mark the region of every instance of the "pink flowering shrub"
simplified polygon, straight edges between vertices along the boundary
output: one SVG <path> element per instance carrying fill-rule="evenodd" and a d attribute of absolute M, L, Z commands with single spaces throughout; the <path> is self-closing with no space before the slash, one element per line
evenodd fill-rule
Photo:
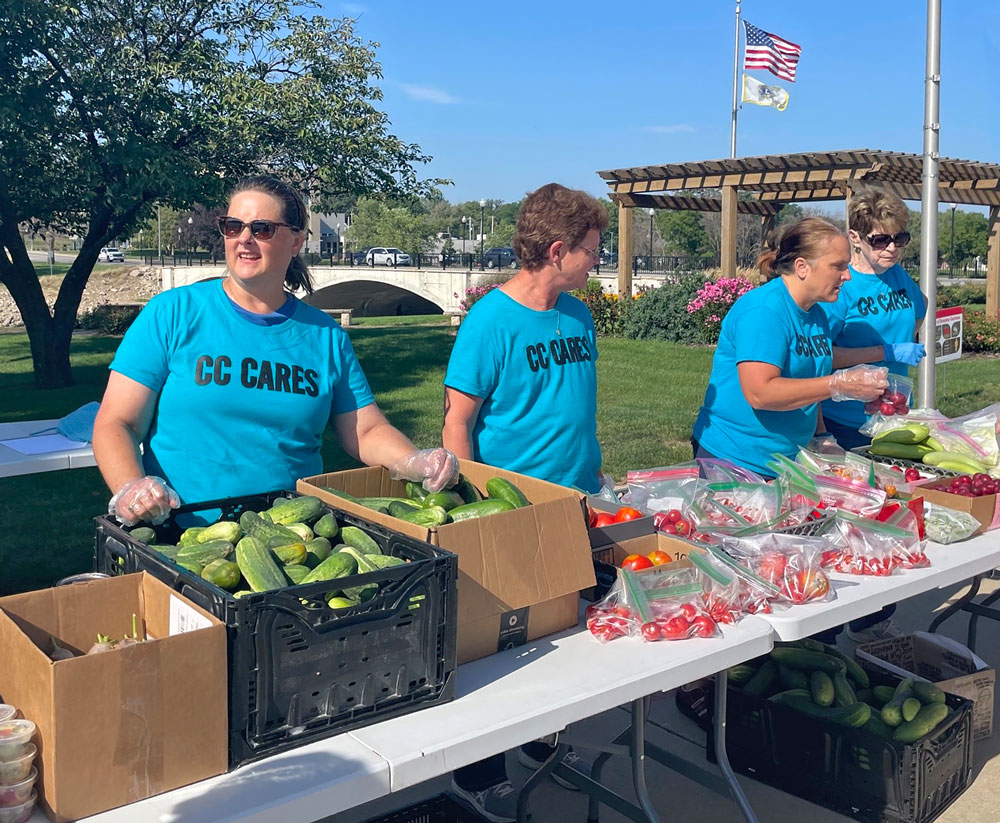
<path fill-rule="evenodd" d="M 465 298 L 459 303 L 462 310 L 467 312 L 476 302 L 502 283 L 498 282 L 497 283 L 467 288 L 465 292 Z"/>
<path fill-rule="evenodd" d="M 722 320 L 739 297 L 751 290 L 755 286 L 746 278 L 741 275 L 733 278 L 722 278 L 704 283 L 686 308 L 707 342 L 714 343 L 718 341 Z"/>

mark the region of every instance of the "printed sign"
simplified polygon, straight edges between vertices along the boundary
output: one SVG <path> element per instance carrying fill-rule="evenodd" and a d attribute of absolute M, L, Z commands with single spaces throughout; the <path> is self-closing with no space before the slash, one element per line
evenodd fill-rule
<path fill-rule="evenodd" d="M 964 311 L 962 307 L 937 309 L 936 319 L 935 363 L 939 363 L 959 359 L 962 353 Z"/>

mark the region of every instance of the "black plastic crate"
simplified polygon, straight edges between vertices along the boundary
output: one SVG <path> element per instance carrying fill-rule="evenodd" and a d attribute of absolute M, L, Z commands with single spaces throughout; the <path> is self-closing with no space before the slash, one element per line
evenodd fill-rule
<path fill-rule="evenodd" d="M 910 745 L 885 739 L 860 728 L 844 727 L 825 723 L 795 710 L 743 692 L 731 685 L 727 692 L 727 753 L 734 770 L 865 823 L 930 823 L 968 787 L 971 773 L 973 744 L 972 702 L 948 693 L 945 700 L 955 711 L 929 736 Z M 873 684 L 897 685 L 898 678 L 872 677 Z M 707 756 L 715 761 L 712 734 L 707 735 Z"/>
<path fill-rule="evenodd" d="M 482 819 L 469 812 L 447 795 L 438 796 L 391 813 L 367 820 L 365 823 L 481 823 Z"/>
<path fill-rule="evenodd" d="M 222 620 L 228 633 L 230 768 L 322 738 L 451 700 L 455 692 L 457 601 L 457 556 L 432 545 L 328 506 L 342 525 L 359 526 L 378 543 L 384 554 L 405 558 L 410 562 L 351 578 L 351 586 L 377 582 L 380 591 L 370 600 L 346 611 L 328 609 L 321 595 L 335 587 L 328 581 L 235 597 L 131 538 L 128 532 L 107 516 L 96 517 L 95 568 L 111 575 L 146 571 Z M 175 517 L 193 512 L 221 510 L 223 519 L 237 520 L 243 511 L 267 509 L 280 496 L 297 496 L 293 491 L 272 493 L 182 506 L 157 531 L 159 540 L 175 543 L 183 529 Z"/>

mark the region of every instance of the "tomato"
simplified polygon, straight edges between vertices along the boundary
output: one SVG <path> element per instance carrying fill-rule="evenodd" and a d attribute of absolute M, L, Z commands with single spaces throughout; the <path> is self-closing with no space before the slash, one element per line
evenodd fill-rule
<path fill-rule="evenodd" d="M 676 534 L 683 536 L 691 533 L 692 527 L 690 522 L 682 518 L 677 520 L 674 524 Z"/>
<path fill-rule="evenodd" d="M 660 626 L 655 622 L 651 621 L 644 624 L 641 629 L 643 639 L 647 641 L 659 641 L 661 638 Z"/>
<path fill-rule="evenodd" d="M 676 616 L 660 624 L 660 634 L 665 639 L 681 639 L 687 637 L 690 630 L 690 623 L 681 616 Z"/>
<path fill-rule="evenodd" d="M 825 574 L 819 571 L 813 572 L 807 570 L 798 573 L 795 578 L 795 587 L 803 600 L 797 602 L 823 597 L 829 591 L 829 581 Z"/>
<path fill-rule="evenodd" d="M 656 566 L 672 562 L 671 556 L 667 552 L 657 549 L 649 553 L 647 556 L 654 566 Z"/>
<path fill-rule="evenodd" d="M 593 528 L 596 524 L 597 516 L 597 512 L 591 507 L 587 504 L 588 527 Z"/>
<path fill-rule="evenodd" d="M 615 515 L 609 512 L 602 512 L 597 513 L 593 526 L 597 528 L 603 528 L 612 525 L 616 522 Z"/>
<path fill-rule="evenodd" d="M 773 552 L 762 555 L 758 563 L 757 573 L 769 582 L 776 585 L 782 580 L 787 562 L 787 558 L 783 554 L 776 552 Z"/>
<path fill-rule="evenodd" d="M 659 526 L 659 530 L 666 534 L 670 534 L 673 535 L 677 534 L 676 524 L 671 522 L 664 522 Z"/>
<path fill-rule="evenodd" d="M 717 630 L 716 623 L 710 616 L 705 615 L 701 615 L 692 620 L 691 627 L 696 635 L 700 637 L 711 637 L 715 635 Z"/>
<path fill-rule="evenodd" d="M 652 568 L 654 564 L 648 557 L 636 554 L 631 554 L 626 557 L 621 564 L 621 568 L 625 569 L 629 569 L 633 571 L 639 571 L 645 569 Z"/>
<path fill-rule="evenodd" d="M 682 519 L 682 514 L 680 510 L 674 509 L 666 511 L 665 515 L 668 522 L 676 523 L 678 521 Z"/>
<path fill-rule="evenodd" d="M 680 613 L 689 622 L 694 620 L 698 616 L 699 610 L 694 604 L 689 603 L 685 603 L 680 606 Z"/>
<path fill-rule="evenodd" d="M 622 507 L 615 513 L 614 518 L 615 522 L 623 522 L 641 518 L 645 516 L 637 509 L 630 507 Z"/>

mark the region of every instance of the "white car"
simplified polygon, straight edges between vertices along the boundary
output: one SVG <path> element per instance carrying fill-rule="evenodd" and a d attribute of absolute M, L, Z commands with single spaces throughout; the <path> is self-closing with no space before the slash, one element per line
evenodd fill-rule
<path fill-rule="evenodd" d="M 376 266 L 387 266 L 391 267 L 399 265 L 407 266 L 411 264 L 411 260 L 410 255 L 396 248 L 376 247 L 369 250 L 365 259 L 366 264 Z"/>
<path fill-rule="evenodd" d="M 118 262 L 125 263 L 125 255 L 116 247 L 105 247 L 100 250 L 98 258 L 100 262 Z"/>

